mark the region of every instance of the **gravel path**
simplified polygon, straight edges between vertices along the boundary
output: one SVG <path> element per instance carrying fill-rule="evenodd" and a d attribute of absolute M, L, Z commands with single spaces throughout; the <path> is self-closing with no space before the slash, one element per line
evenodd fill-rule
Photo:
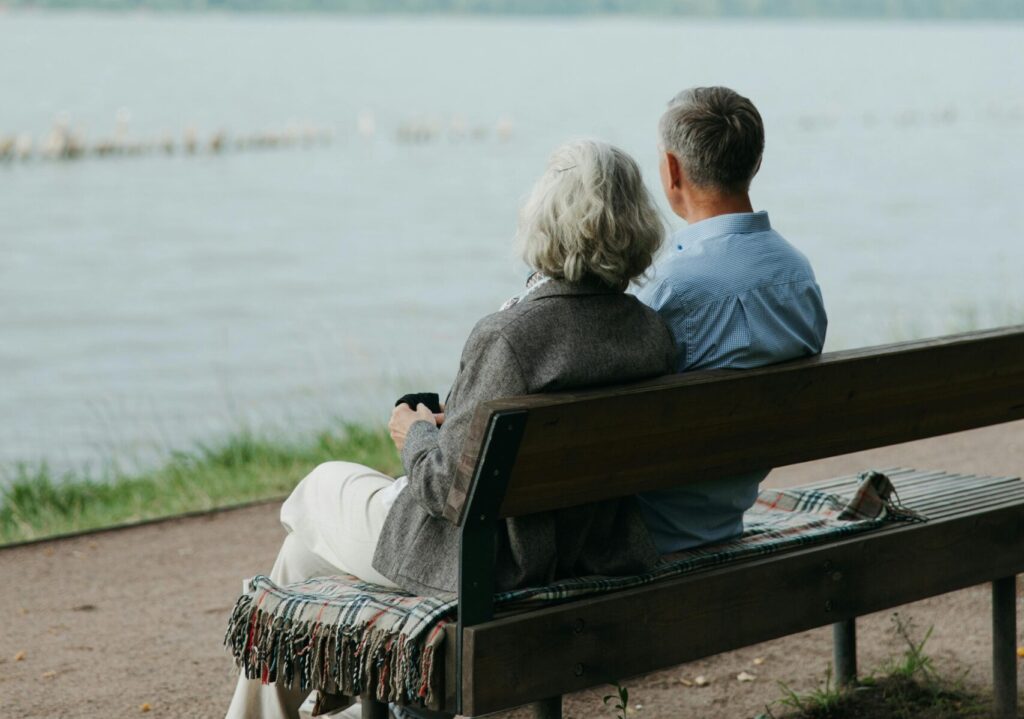
<path fill-rule="evenodd" d="M 268 571 L 284 533 L 277 521 L 277 503 L 221 513 L 0 550 L 0 719 L 148 717 L 222 717 L 237 674 L 221 643 L 227 616 L 245 576 Z M 778 680 L 804 691 L 822 679 L 830 654 L 830 631 L 826 627 L 623 682 L 628 686 L 636 717 L 702 717 L 712 719 L 753 716 L 780 696 Z M 1017 423 L 775 470 L 766 484 L 785 486 L 876 467 L 896 465 L 991 474 L 1024 474 L 1024 422 Z M 926 648 L 943 670 L 967 672 L 968 683 L 988 685 L 990 639 L 988 594 L 983 586 L 912 604 L 899 610 L 923 631 L 934 624 L 934 633 Z M 862 670 L 874 667 L 901 649 L 892 632 L 891 611 L 865 617 L 859 624 Z M 599 703 L 604 688 L 568 697 L 566 715 L 577 719 L 614 716 Z M 706 687 L 686 686 L 699 674 L 710 680 Z M 743 670 L 757 677 L 742 684 L 734 677 Z"/>

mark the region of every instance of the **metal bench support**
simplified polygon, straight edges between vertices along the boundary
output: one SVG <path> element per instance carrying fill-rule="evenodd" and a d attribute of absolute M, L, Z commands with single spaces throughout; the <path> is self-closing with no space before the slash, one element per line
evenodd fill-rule
<path fill-rule="evenodd" d="M 834 667 L 837 684 L 842 687 L 851 686 L 857 682 L 857 660 L 856 627 L 855 618 L 833 623 L 833 643 Z"/>
<path fill-rule="evenodd" d="M 1016 576 L 1011 576 L 992 581 L 993 671 L 993 679 L 995 706 L 995 718 L 1000 719 L 1015 719 L 1017 715 L 1018 698 L 1017 691 L 1016 622 Z"/>
<path fill-rule="evenodd" d="M 536 719 L 562 719 L 562 696 L 558 696 L 549 698 L 541 701 L 534 704 L 534 713 Z"/>

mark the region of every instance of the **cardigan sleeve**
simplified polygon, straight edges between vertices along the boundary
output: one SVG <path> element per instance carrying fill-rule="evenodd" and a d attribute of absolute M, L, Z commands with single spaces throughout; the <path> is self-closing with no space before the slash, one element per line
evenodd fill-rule
<path fill-rule="evenodd" d="M 442 518 L 449 490 L 452 485 L 465 438 L 477 406 L 486 401 L 529 393 L 514 349 L 500 331 L 485 328 L 482 320 L 471 334 L 464 347 L 460 369 L 453 384 L 446 407 L 446 420 L 440 428 L 422 420 L 415 422 L 410 426 L 401 455 L 409 483 L 405 490 L 432 516 Z"/>

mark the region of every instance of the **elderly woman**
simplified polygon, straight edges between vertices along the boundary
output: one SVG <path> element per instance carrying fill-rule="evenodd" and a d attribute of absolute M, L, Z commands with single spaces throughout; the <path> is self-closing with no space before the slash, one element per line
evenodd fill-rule
<path fill-rule="evenodd" d="M 526 263 L 535 270 L 524 291 L 478 322 L 466 342 L 444 414 L 435 414 L 425 406 L 395 408 L 389 426 L 408 476 L 396 480 L 362 466 L 344 462 L 323 463 L 302 481 L 282 507 L 281 521 L 289 532 L 270 577 L 285 584 L 321 574 L 345 572 L 375 583 L 430 596 L 456 592 L 459 531 L 442 514 L 464 440 L 476 407 L 482 402 L 505 397 L 633 380 L 672 372 L 675 352 L 672 337 L 657 315 L 623 290 L 648 268 L 663 239 L 663 228 L 634 160 L 618 148 L 596 141 L 579 141 L 558 148 L 522 209 L 518 234 Z M 659 559 L 633 498 L 506 520 L 499 530 L 498 589 L 536 585 L 575 575 L 636 573 L 649 568 Z M 286 687 L 265 686 L 241 678 L 228 717 L 295 716 L 304 696 Z"/>

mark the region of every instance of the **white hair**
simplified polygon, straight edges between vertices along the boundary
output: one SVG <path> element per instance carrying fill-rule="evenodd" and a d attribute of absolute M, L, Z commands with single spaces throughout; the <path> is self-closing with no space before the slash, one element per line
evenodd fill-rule
<path fill-rule="evenodd" d="M 664 238 L 664 227 L 643 181 L 639 167 L 627 153 L 607 143 L 593 140 L 581 140 L 562 145 L 551 155 L 546 171 L 536 183 L 520 211 L 517 235 L 526 264 L 548 276 L 578 282 L 588 276 L 596 277 L 608 286 L 621 290 L 648 269 Z"/>

